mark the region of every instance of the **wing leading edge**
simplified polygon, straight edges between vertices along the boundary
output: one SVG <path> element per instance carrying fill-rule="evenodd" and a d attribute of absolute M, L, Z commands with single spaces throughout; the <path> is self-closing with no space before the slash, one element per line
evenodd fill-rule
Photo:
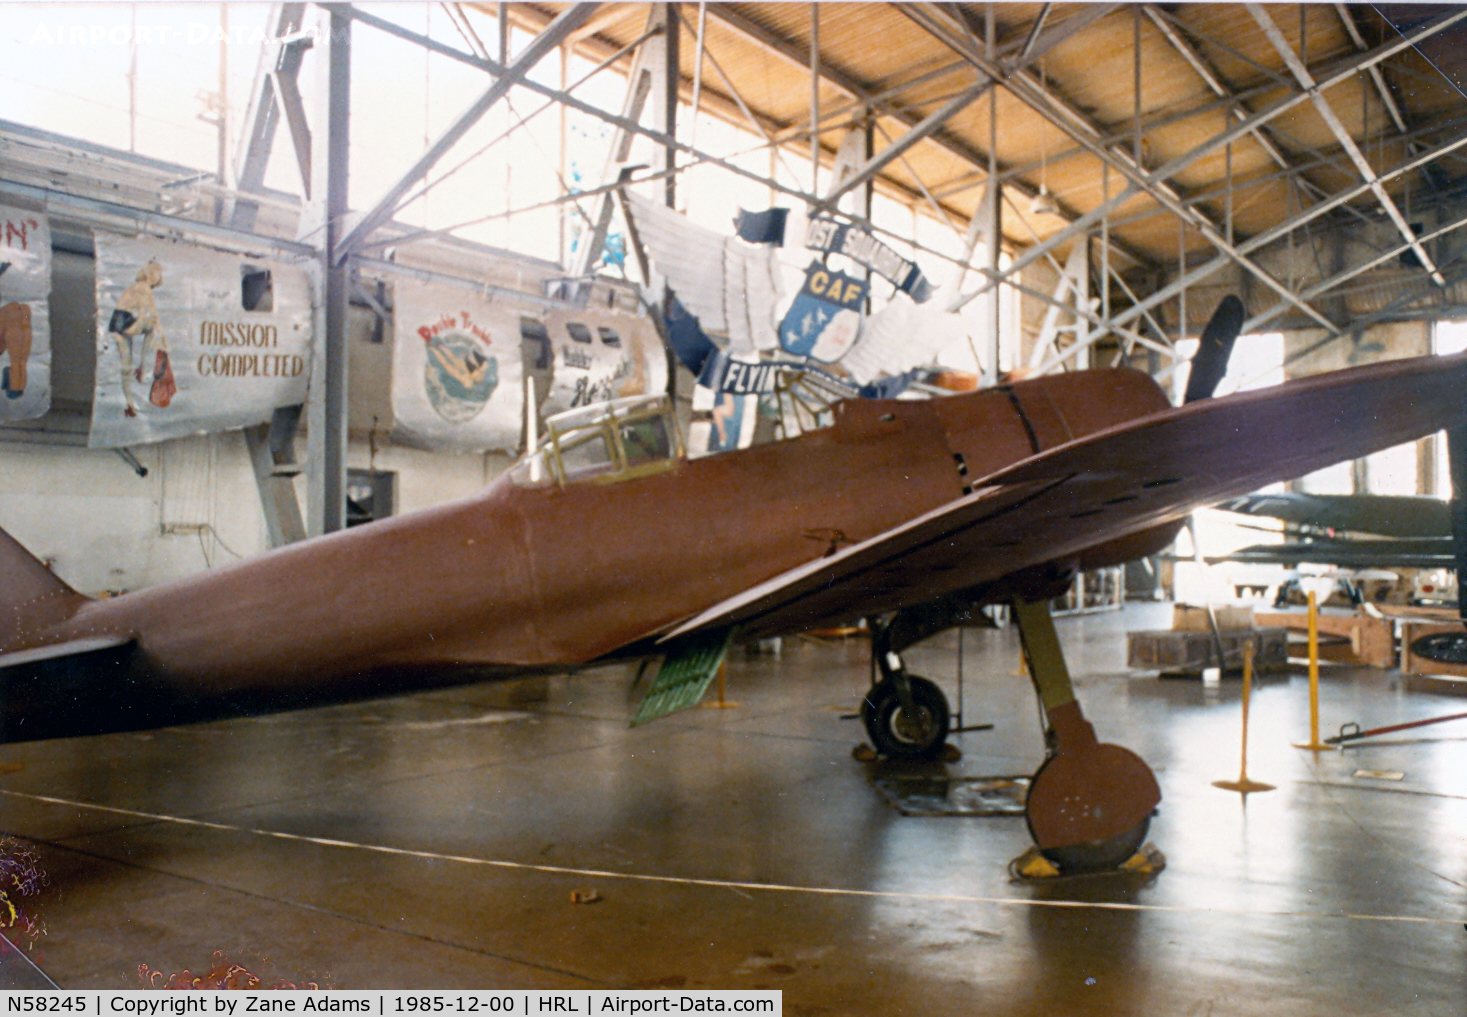
<path fill-rule="evenodd" d="M 1090 549 L 1181 518 L 1194 509 L 1434 432 L 1467 425 L 1467 354 L 1395 361 L 1300 379 L 1275 387 L 1169 409 L 1069 442 L 975 481 L 973 493 L 866 541 L 787 572 L 713 606 L 665 633 L 663 640 L 710 628 L 738 625 L 749 637 L 796 631 L 837 620 L 876 614 L 986 583 L 1047 562 L 1074 560 Z"/>

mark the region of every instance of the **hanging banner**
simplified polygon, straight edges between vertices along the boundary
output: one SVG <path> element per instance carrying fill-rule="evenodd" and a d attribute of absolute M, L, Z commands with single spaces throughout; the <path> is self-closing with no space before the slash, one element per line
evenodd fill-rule
<path fill-rule="evenodd" d="M 805 243 L 807 249 L 844 255 L 878 273 L 919 303 L 929 299 L 933 288 L 916 264 L 906 259 L 862 227 L 816 215 L 808 220 Z"/>
<path fill-rule="evenodd" d="M 935 364 L 942 350 L 969 345 L 968 325 L 961 315 L 914 303 L 907 295 L 898 293 L 884 307 L 867 319 L 858 341 L 840 364 L 848 376 L 863 387 L 882 378 L 896 378 L 919 366 Z"/>
<path fill-rule="evenodd" d="M 775 391 L 780 371 L 785 368 L 802 369 L 803 365 L 798 362 L 773 360 L 749 362 L 734 358 L 721 350 L 708 358 L 703 371 L 698 375 L 697 384 L 714 392 L 723 392 L 737 395 L 768 394 Z"/>
<path fill-rule="evenodd" d="M 701 381 L 694 387 L 691 406 L 693 417 L 688 430 L 688 455 L 694 458 L 747 447 L 752 444 L 758 412 L 759 394 L 739 394 L 729 391 L 719 391 L 709 387 Z"/>
<path fill-rule="evenodd" d="M 828 363 L 838 360 L 848 352 L 859 334 L 867 285 L 864 281 L 827 268 L 817 261 L 808 267 L 804 284 L 796 295 L 780 325 L 779 336 L 781 346 L 788 352 Z"/>
<path fill-rule="evenodd" d="M 230 430 L 268 421 L 275 408 L 305 402 L 311 360 L 312 308 L 306 271 L 296 265 L 217 251 L 182 242 L 146 237 L 126 238 L 98 232 L 96 238 L 97 363 L 89 446 L 96 448 L 133 445 L 200 433 Z"/>
<path fill-rule="evenodd" d="M 50 409 L 51 353 L 48 300 L 51 280 L 51 235 L 45 214 L 0 205 L 0 422 L 34 419 L 44 415 Z"/>
<path fill-rule="evenodd" d="M 661 295 L 660 277 L 675 294 L 683 308 L 696 318 L 701 329 L 733 353 L 741 355 L 777 348 L 774 308 L 783 295 L 782 267 L 774 247 L 766 244 L 753 245 L 703 227 L 657 201 L 630 192 L 626 195 L 628 214 L 651 261 L 654 274 L 651 289 Z"/>
<path fill-rule="evenodd" d="M 465 452 L 518 451 L 523 428 L 524 394 L 520 319 L 525 310 L 501 300 L 491 301 L 462 288 L 398 281 L 395 286 L 392 398 L 395 436 L 413 444 Z"/>
<path fill-rule="evenodd" d="M 552 385 L 540 409 L 546 417 L 573 408 L 618 398 L 664 392 L 667 385 L 667 359 L 664 347 L 649 318 L 605 309 L 571 308 L 549 312 L 544 321 L 554 353 Z"/>

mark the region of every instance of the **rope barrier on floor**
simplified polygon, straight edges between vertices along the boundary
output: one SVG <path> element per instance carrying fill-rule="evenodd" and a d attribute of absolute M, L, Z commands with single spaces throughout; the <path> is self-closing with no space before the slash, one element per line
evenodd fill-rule
<path fill-rule="evenodd" d="M 971 895 L 817 887 L 600 870 L 482 858 L 355 842 L 148 812 L 0 789 L 0 795 L 48 804 L 84 809 L 139 819 L 224 832 L 242 834 L 332 848 L 351 849 L 394 856 L 535 873 L 743 891 L 759 891 L 817 896 L 941 903 L 988 904 L 998 906 L 1191 914 L 1222 914 L 1249 917 L 1331 919 L 1436 925 L 1467 925 L 1463 918 L 1437 918 L 1420 916 L 1192 907 L 1187 906 L 986 897 Z"/>

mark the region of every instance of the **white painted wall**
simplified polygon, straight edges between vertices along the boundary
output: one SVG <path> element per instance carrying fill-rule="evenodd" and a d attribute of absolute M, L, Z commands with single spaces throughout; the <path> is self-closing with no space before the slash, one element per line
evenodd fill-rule
<path fill-rule="evenodd" d="M 182 577 L 266 550 L 266 532 L 255 481 L 241 433 L 231 432 L 166 442 L 133 450 L 149 473 L 140 479 L 122 459 L 110 451 L 61 446 L 0 443 L 0 526 L 75 588 L 88 595 L 135 590 Z M 398 514 L 473 495 L 511 464 L 508 456 L 449 455 L 392 447 L 377 450 L 376 469 L 398 472 Z M 353 443 L 348 451 L 349 466 L 367 469 L 372 457 L 367 443 Z"/>
<path fill-rule="evenodd" d="M 134 450 L 149 475 L 140 478 L 120 457 L 109 451 L 46 445 L 0 444 L 0 525 L 76 589 L 92 595 L 138 589 L 233 559 L 226 546 L 241 555 L 258 554 L 265 542 L 263 517 L 241 434 L 229 433 L 173 441 Z"/>

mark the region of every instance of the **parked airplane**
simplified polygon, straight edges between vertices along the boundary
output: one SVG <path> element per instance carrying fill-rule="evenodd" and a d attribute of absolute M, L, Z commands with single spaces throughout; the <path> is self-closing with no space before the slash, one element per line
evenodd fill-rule
<path fill-rule="evenodd" d="M 1467 421 L 1467 355 L 1393 361 L 1211 400 L 1242 318 L 1242 303 L 1230 297 L 1205 333 L 1184 406 L 1174 407 L 1148 375 L 1124 367 L 1054 375 L 930 401 L 854 400 L 838 404 L 833 425 L 789 440 L 691 461 L 683 455 L 670 404 L 660 398 L 623 400 L 561 414 L 540 446 L 476 497 L 277 549 L 258 557 L 115 598 L 91 600 L 73 591 L 12 539 L 0 533 L 0 733 L 6 741 L 73 736 L 316 704 L 617 659 L 666 655 L 641 716 L 697 699 L 731 640 L 794 632 L 862 617 L 874 619 L 873 652 L 881 677 L 862 705 L 867 731 L 887 755 L 928 758 L 940 750 L 948 729 L 947 705 L 935 684 L 905 672 L 900 653 L 915 642 L 962 621 L 984 603 L 1012 603 L 1047 721 L 1050 755 L 1030 786 L 1029 825 L 1037 844 L 1067 872 L 1115 865 L 1139 846 L 1160 793 L 1150 769 L 1131 751 L 1098 742 L 1075 699 L 1047 606 L 1076 570 L 1112 565 L 1162 550 L 1190 510 Z"/>
<path fill-rule="evenodd" d="M 1250 494 L 1215 507 L 1244 515 L 1277 519 L 1285 523 L 1285 539 L 1282 543 L 1251 545 L 1214 559 L 1256 564 L 1297 565 L 1302 562 L 1353 568 L 1411 568 L 1434 569 L 1455 567 L 1455 553 L 1449 502 L 1429 497 L 1366 495 L 1325 495 L 1301 493 Z"/>

